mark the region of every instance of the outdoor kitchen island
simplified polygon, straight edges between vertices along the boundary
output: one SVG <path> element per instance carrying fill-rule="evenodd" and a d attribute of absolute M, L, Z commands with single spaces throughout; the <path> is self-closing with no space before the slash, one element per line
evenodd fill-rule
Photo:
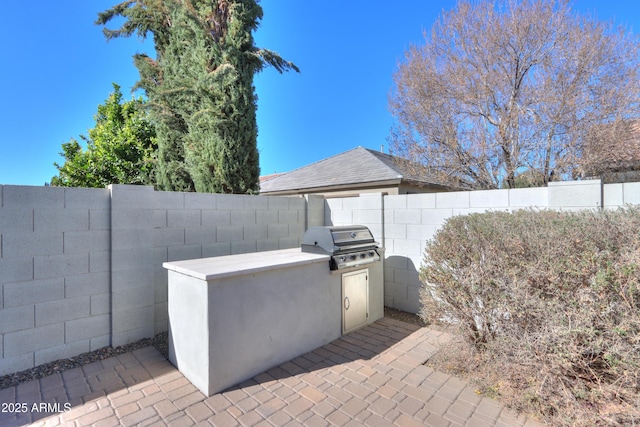
<path fill-rule="evenodd" d="M 169 359 L 195 386 L 208 396 L 215 394 L 271 368 L 339 338 L 342 334 L 342 274 L 329 269 L 330 255 L 304 252 L 296 248 L 163 263 L 168 273 Z M 382 274 L 379 279 L 369 285 L 371 296 L 376 302 L 366 304 L 373 307 L 366 320 L 371 322 L 383 317 Z M 381 265 L 369 267 L 383 269 Z"/>

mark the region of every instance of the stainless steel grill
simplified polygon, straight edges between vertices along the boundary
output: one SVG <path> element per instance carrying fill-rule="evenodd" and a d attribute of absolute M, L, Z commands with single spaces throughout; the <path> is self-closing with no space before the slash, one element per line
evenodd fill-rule
<path fill-rule="evenodd" d="M 302 240 L 301 251 L 306 252 L 326 254 L 331 256 L 330 265 L 330 270 L 337 270 L 369 264 L 380 260 L 380 256 L 378 250 L 379 245 L 374 239 L 368 227 L 359 225 L 354 225 L 350 226 L 340 226 L 310 227 L 305 233 Z"/>

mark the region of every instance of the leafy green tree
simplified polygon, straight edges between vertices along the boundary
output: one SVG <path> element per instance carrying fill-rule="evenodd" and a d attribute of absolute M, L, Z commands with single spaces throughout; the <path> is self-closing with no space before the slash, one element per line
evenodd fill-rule
<path fill-rule="evenodd" d="M 155 46 L 155 59 L 143 54 L 135 55 L 134 60 L 140 74 L 139 88 L 144 89 L 149 100 L 149 110 L 157 129 L 158 145 L 156 177 L 158 187 L 165 190 L 234 193 L 252 193 L 258 190 L 259 166 L 257 144 L 256 100 L 253 76 L 266 66 L 272 66 L 280 72 L 298 69 L 295 65 L 284 60 L 274 52 L 256 47 L 252 34 L 259 24 L 263 11 L 255 0 L 127 0 L 100 14 L 96 23 L 104 25 L 117 16 L 126 19 L 119 29 L 104 29 L 107 39 L 130 36 L 136 33 L 143 38 L 152 33 Z"/>
<path fill-rule="evenodd" d="M 62 165 L 54 163 L 60 174 L 52 178 L 50 185 L 72 187 L 94 187 L 103 188 L 110 184 L 152 184 L 153 156 L 156 149 L 155 130 L 142 109 L 143 103 L 142 99 L 133 99 L 123 103 L 120 87 L 114 83 L 114 91 L 103 104 L 98 106 L 98 111 L 95 116 L 96 126 L 88 131 L 89 136 L 80 135 L 80 139 L 86 143 L 86 149 L 83 149 L 78 140 L 72 138 L 69 142 L 63 143 L 61 155 L 65 161 Z"/>

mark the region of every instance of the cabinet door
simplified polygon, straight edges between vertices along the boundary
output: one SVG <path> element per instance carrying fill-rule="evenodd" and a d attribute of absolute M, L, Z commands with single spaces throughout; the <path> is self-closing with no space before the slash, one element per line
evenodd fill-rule
<path fill-rule="evenodd" d="M 368 316 L 368 269 L 342 274 L 342 290 L 343 304 L 342 308 L 343 314 L 343 334 L 354 330 L 367 324 Z"/>

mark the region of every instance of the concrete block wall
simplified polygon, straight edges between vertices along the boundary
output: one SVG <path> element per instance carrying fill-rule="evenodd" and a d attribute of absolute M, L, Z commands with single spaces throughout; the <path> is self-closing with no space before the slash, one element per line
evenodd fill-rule
<path fill-rule="evenodd" d="M 109 345 L 118 346 L 167 330 L 167 272 L 162 267 L 163 261 L 298 247 L 309 215 L 319 221 L 323 213 L 322 204 L 310 212 L 304 198 L 156 192 L 152 187 L 113 185 L 106 189 L 61 188 L 0 185 L 0 375 L 16 372 L 58 359 L 70 357 Z"/>
<path fill-rule="evenodd" d="M 305 228 L 307 214 L 306 201 L 301 197 L 269 197 L 261 196 L 155 192 L 155 202 L 153 206 L 153 257 L 155 292 L 155 333 L 168 330 L 167 270 L 161 267 L 163 262 L 299 247 Z"/>
<path fill-rule="evenodd" d="M 612 207 L 626 203 L 640 203 L 640 183 L 624 184 L 612 184 L 603 188 L 599 180 L 551 183 L 548 187 L 535 188 L 399 195 L 381 195 L 383 210 L 383 229 L 374 233 L 375 237 L 383 236 L 385 251 L 384 269 L 385 279 L 385 305 L 410 312 L 418 312 L 420 307 L 419 296 L 419 272 L 427 242 L 432 238 L 447 219 L 453 216 L 493 210 L 511 211 L 524 208 L 542 208 L 571 210 L 602 207 L 605 199 L 605 206 Z M 373 213 L 362 213 L 362 206 L 368 205 L 370 194 L 356 198 L 330 199 L 325 200 L 325 216 L 328 224 L 367 224 L 364 220 Z"/>
<path fill-rule="evenodd" d="M 110 202 L 109 191 L 105 189 L 91 189 L 14 186 L 0 186 L 0 357 L 0 375 L 27 369 L 49 361 L 72 356 L 109 345 L 111 328 L 110 307 Z"/>

